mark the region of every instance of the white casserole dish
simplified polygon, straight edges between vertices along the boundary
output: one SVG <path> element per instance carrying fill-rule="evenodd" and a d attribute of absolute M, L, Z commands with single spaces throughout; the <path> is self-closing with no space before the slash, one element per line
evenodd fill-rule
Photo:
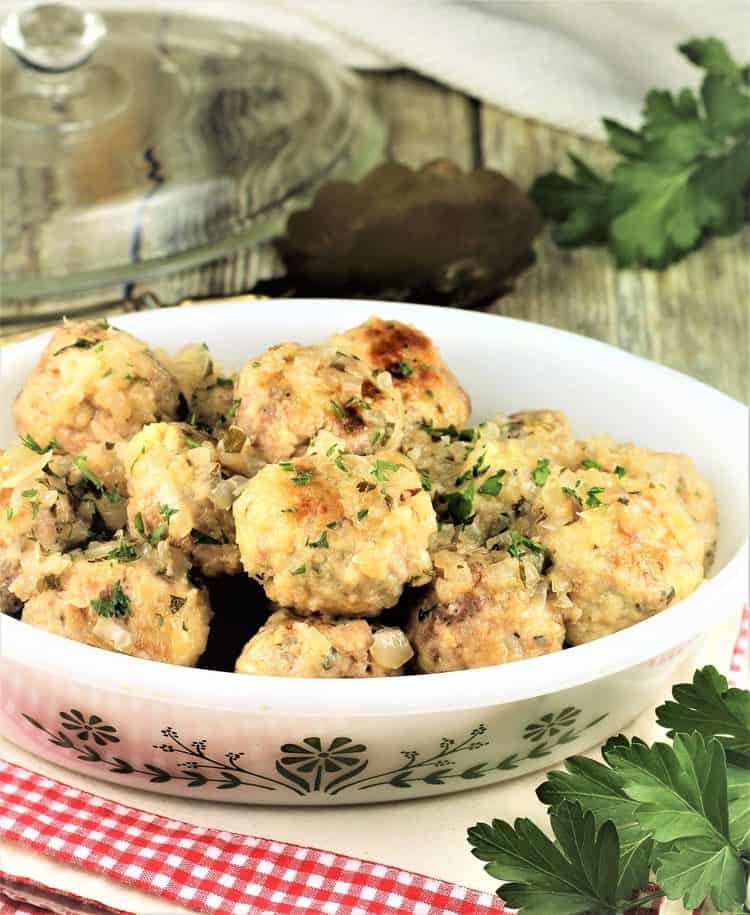
<path fill-rule="evenodd" d="M 107 652 L 39 631 L 7 616 L 0 617 L 0 730 L 12 741 L 53 762 L 112 782 L 185 796 L 244 803 L 317 805 L 374 802 L 445 793 L 505 779 L 545 766 L 605 739 L 642 711 L 665 688 L 679 659 L 723 615 L 738 611 L 747 593 L 748 430 L 746 409 L 741 404 L 688 377 L 592 340 L 538 325 L 470 312 L 399 304 L 334 300 L 292 300 L 204 305 L 117 318 L 113 323 L 164 349 L 204 339 L 221 362 L 233 368 L 271 344 L 286 340 L 312 342 L 364 320 L 371 314 L 411 322 L 432 336 L 472 397 L 475 419 L 535 406 L 565 410 L 578 437 L 601 432 L 651 448 L 688 453 L 712 483 L 719 504 L 720 524 L 716 560 L 711 576 L 693 595 L 649 620 L 598 641 L 539 658 L 473 671 L 370 680 L 308 680 L 253 677 L 176 667 Z M 10 404 L 49 338 L 47 334 L 2 349 L 0 443 L 14 439 Z"/>

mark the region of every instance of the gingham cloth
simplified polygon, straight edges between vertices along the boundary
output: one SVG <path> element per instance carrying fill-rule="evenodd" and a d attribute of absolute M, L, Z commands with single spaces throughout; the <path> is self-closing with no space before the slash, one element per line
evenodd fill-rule
<path fill-rule="evenodd" d="M 306 911 L 322 915 L 482 915 L 508 912 L 497 897 L 389 866 L 315 849 L 188 824 L 110 801 L 0 759 L 0 837 L 198 911 L 231 915 L 297 915 Z M 112 913 L 116 911 L 89 900 L 50 897 L 55 891 L 30 881 L 0 874 L 0 915 L 41 915 L 48 912 Z M 730 664 L 729 678 L 733 685 L 746 686 L 750 645 L 750 608 L 745 606 Z"/>
<path fill-rule="evenodd" d="M 495 915 L 504 911 L 503 903 L 494 896 L 388 866 L 320 850 L 188 824 L 104 799 L 5 761 L 0 761 L 0 836 L 68 863 L 75 864 L 198 911 L 228 915 L 298 915 L 306 911 L 328 915 L 429 915 L 439 912 L 460 915 Z"/>

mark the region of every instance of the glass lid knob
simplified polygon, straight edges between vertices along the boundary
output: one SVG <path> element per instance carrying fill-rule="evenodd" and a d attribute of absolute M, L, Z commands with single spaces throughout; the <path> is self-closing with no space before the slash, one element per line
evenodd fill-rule
<path fill-rule="evenodd" d="M 26 65 L 45 72 L 58 73 L 73 69 L 88 61 L 107 32 L 102 17 L 93 11 L 86 12 L 75 6 L 59 3 L 40 3 L 19 11 L 12 12 L 6 18 L 0 31 L 0 37 L 6 46 Z"/>

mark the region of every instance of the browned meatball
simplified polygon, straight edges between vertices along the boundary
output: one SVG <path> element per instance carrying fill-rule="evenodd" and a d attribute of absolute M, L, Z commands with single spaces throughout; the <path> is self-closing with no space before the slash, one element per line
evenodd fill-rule
<path fill-rule="evenodd" d="M 327 430 L 345 443 L 346 451 L 357 454 L 369 454 L 386 447 L 397 448 L 401 443 L 404 419 L 401 397 L 388 375 L 375 376 L 364 361 L 330 347 L 304 346 L 288 343 L 273 347 L 244 365 L 237 382 L 235 396 L 238 401 L 235 423 L 245 434 L 263 460 L 274 462 L 302 454 L 320 430 Z"/>
<path fill-rule="evenodd" d="M 502 416 L 462 431 L 440 431 L 413 441 L 408 451 L 433 497 L 442 524 L 439 542 L 443 544 L 456 541 L 471 547 L 479 546 L 514 524 L 536 494 L 549 469 L 557 464 L 574 464 L 580 452 L 563 413 L 549 410 L 536 410 Z"/>
<path fill-rule="evenodd" d="M 29 624 L 80 642 L 138 657 L 186 666 L 194 665 L 206 647 L 211 613 L 207 593 L 191 584 L 186 574 L 172 575 L 158 562 L 152 550 L 151 557 L 122 561 L 104 558 L 95 561 L 81 557 L 68 562 L 68 568 L 49 582 L 49 587 L 34 596 L 25 604 L 22 619 Z"/>
<path fill-rule="evenodd" d="M 587 468 L 575 471 L 556 468 L 539 492 L 526 518 L 532 536 L 548 551 L 552 564 L 548 577 L 558 605 L 572 615 L 567 630 L 568 641 L 579 644 L 625 628 L 656 613 L 691 594 L 703 580 L 704 540 L 678 495 L 651 481 Z"/>
<path fill-rule="evenodd" d="M 715 551 L 718 525 L 718 511 L 711 485 L 698 471 L 692 459 L 683 454 L 656 452 L 630 444 L 617 444 L 608 436 L 596 436 L 581 442 L 583 467 L 594 462 L 610 472 L 619 467 L 624 475 L 639 479 L 645 478 L 674 492 L 681 499 L 703 536 L 705 547 L 705 564 L 706 572 L 711 567 Z"/>
<path fill-rule="evenodd" d="M 433 555 L 435 574 L 433 582 L 413 609 L 406 632 L 416 652 L 416 666 L 419 671 L 429 673 L 484 667 L 549 653 L 562 649 L 565 631 L 562 613 L 547 600 L 547 583 L 541 576 L 534 554 L 517 558 L 506 553 L 480 549 L 471 551 L 447 549 Z"/>
<path fill-rule="evenodd" d="M 318 615 L 300 618 L 285 610 L 278 610 L 246 644 L 236 664 L 236 672 L 244 674 L 297 677 L 330 678 L 355 678 L 393 676 L 403 673 L 403 666 L 414 654 L 404 633 L 395 627 L 374 627 L 366 620 L 337 619 Z"/>
<path fill-rule="evenodd" d="M 436 528 L 435 513 L 411 463 L 399 452 L 383 452 L 365 457 L 341 453 L 334 444 L 324 452 L 280 464 L 267 465 L 249 482 L 234 505 L 237 538 L 246 572 L 262 582 L 270 599 L 301 614 L 320 612 L 346 616 L 373 616 L 397 602 L 405 584 L 428 580 L 431 566 L 427 545 Z"/>
<path fill-rule="evenodd" d="M 402 397 L 407 419 L 407 432 L 425 424 L 434 427 L 454 426 L 459 428 L 465 424 L 471 412 L 470 399 L 444 361 L 431 339 L 413 326 L 396 321 L 372 317 L 364 323 L 332 338 L 336 347 L 343 352 L 354 354 L 367 363 L 378 373 L 388 372 Z"/>
<path fill-rule="evenodd" d="M 43 448 L 54 440 L 63 451 L 78 454 L 94 442 L 119 442 L 129 439 L 146 423 L 176 418 L 180 405 L 180 393 L 177 381 L 141 340 L 104 322 L 69 321 L 56 331 L 15 402 L 14 415 L 19 435 L 29 435 Z"/>
<path fill-rule="evenodd" d="M 240 570 L 239 551 L 235 541 L 234 524 L 231 508 L 234 497 L 244 483 L 244 478 L 225 479 L 218 460 L 216 446 L 204 435 L 185 423 L 158 423 L 145 426 L 129 443 L 127 457 L 128 491 L 128 524 L 133 536 L 154 541 L 163 538 L 189 555 L 205 575 L 234 574 Z"/>

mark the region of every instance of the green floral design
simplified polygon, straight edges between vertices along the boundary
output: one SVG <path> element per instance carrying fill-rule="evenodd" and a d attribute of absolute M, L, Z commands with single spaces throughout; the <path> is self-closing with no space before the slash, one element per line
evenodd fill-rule
<path fill-rule="evenodd" d="M 581 709 L 566 706 L 562 711 L 548 713 L 524 727 L 522 748 L 500 759 L 476 759 L 477 752 L 490 745 L 490 741 L 482 739 L 488 731 L 484 724 L 479 724 L 461 739 L 443 737 L 434 753 L 425 753 L 412 749 L 401 751 L 401 764 L 389 770 L 364 774 L 369 765 L 367 745 L 343 736 L 336 737 L 326 743 L 318 737 L 307 737 L 298 743 L 285 743 L 280 747 L 274 775 L 258 772 L 244 765 L 244 752 L 229 752 L 220 757 L 209 755 L 206 740 L 184 741 L 173 727 L 167 726 L 160 732 L 164 739 L 153 748 L 176 757 L 175 765 L 170 769 L 151 764 L 137 764 L 105 751 L 112 745 L 120 742 L 116 728 L 96 715 L 87 715 L 76 709 L 60 712 L 58 730 L 47 727 L 27 714 L 22 715 L 30 725 L 47 735 L 49 743 L 75 755 L 78 760 L 106 766 L 112 774 L 145 776 L 152 783 L 181 782 L 190 789 L 210 785 L 220 790 L 248 787 L 269 791 L 286 790 L 300 796 L 315 793 L 337 795 L 345 791 L 358 792 L 384 786 L 407 789 L 419 784 L 440 786 L 454 782 L 479 780 L 494 772 L 517 769 L 524 762 L 549 756 L 555 748 L 573 742 L 607 716 L 602 715 L 580 725 Z"/>

